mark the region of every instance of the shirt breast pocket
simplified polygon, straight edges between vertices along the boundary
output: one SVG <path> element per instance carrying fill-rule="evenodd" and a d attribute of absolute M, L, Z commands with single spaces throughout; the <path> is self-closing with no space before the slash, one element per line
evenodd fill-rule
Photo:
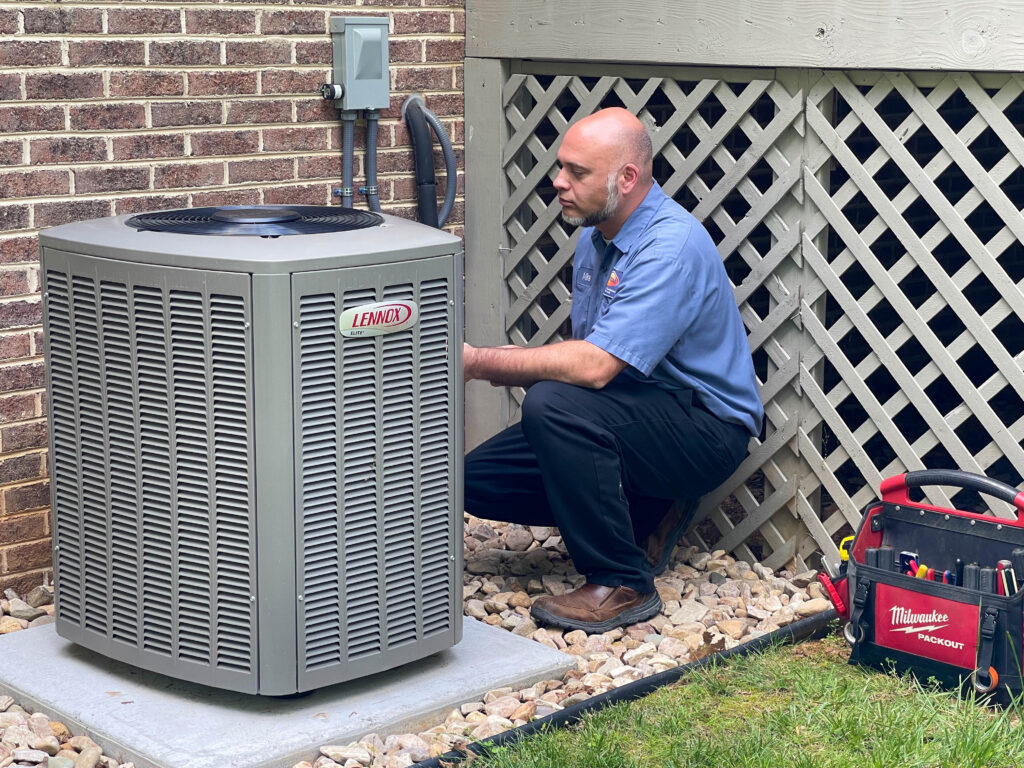
<path fill-rule="evenodd" d="M 588 290 L 592 287 L 594 278 L 594 273 L 592 269 L 588 268 L 584 268 L 575 271 L 575 287 L 580 290 L 584 291 Z"/>

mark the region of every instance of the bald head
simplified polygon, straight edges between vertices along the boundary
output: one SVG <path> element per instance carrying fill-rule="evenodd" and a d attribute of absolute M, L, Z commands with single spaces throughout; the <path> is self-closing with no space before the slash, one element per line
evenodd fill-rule
<path fill-rule="evenodd" d="M 580 139 L 591 146 L 611 161 L 616 159 L 620 166 L 629 163 L 636 165 L 639 171 L 641 187 L 649 185 L 652 179 L 652 142 L 641 121 L 626 109 L 614 107 L 601 110 L 581 119 L 570 128 L 569 132 L 577 132 Z"/>
<path fill-rule="evenodd" d="M 607 239 L 613 237 L 645 197 L 652 186 L 652 143 L 644 127 L 634 115 L 622 108 L 609 108 L 597 112 L 578 121 L 565 133 L 557 154 L 560 169 L 553 182 L 562 210 L 563 220 L 575 226 L 595 226 Z"/>

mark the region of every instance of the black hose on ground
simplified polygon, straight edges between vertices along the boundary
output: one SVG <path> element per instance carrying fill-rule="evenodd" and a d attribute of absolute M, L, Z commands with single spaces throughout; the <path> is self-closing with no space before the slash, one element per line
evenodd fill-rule
<path fill-rule="evenodd" d="M 414 764 L 409 768 L 443 768 L 447 765 L 467 760 L 467 750 L 479 754 L 490 748 L 514 742 L 545 729 L 564 727 L 578 722 L 584 715 L 611 705 L 638 699 L 680 679 L 691 672 L 733 657 L 739 657 L 777 645 L 802 641 L 825 631 L 829 623 L 837 618 L 836 610 L 832 609 L 792 624 L 733 648 L 656 674 L 591 697 L 579 703 L 478 742 L 471 743 L 462 750 L 456 750 Z"/>

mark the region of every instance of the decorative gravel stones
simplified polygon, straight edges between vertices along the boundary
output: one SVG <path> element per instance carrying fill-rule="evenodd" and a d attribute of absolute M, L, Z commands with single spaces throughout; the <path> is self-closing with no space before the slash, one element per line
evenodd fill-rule
<path fill-rule="evenodd" d="M 586 582 L 575 570 L 556 528 L 496 523 L 467 517 L 465 531 L 464 613 L 469 617 L 496 626 L 576 657 L 576 667 L 562 679 L 542 681 L 522 690 L 502 688 L 453 709 L 443 721 L 420 733 L 365 736 L 349 745 L 310 745 L 310 757 L 292 768 L 402 768 L 540 718 L 622 685 L 733 647 L 831 607 L 812 571 L 793 573 L 738 561 L 722 550 L 703 552 L 692 546 L 677 546 L 669 569 L 655 580 L 664 608 L 648 621 L 596 635 L 536 626 L 529 609 L 537 596 L 565 594 Z M 63 724 L 25 711 L 8 696 L 0 696 L 0 768 L 14 765 L 53 768 L 137 768 L 131 763 L 117 764 L 86 736 L 73 736 Z M 45 584 L 22 596 L 8 589 L 0 601 L 0 634 L 23 630 L 54 619 L 53 588 Z"/>
<path fill-rule="evenodd" d="M 506 688 L 488 692 L 482 701 L 467 702 L 451 711 L 444 722 L 420 734 L 381 737 L 373 733 L 346 747 L 321 747 L 321 752 L 343 768 L 405 768 L 416 755 L 435 756 L 521 725 L 633 681 L 696 660 L 759 637 L 801 618 L 828 610 L 830 603 L 821 593 L 813 570 L 796 574 L 738 561 L 723 551 L 701 552 L 695 547 L 677 547 L 670 569 L 655 581 L 664 605 L 662 612 L 643 623 L 595 635 L 535 626 L 529 615 L 533 600 L 544 594 L 559 595 L 574 590 L 586 581 L 573 567 L 556 528 L 487 522 L 467 516 L 465 531 L 464 613 L 469 617 L 502 628 L 574 656 L 578 665 L 561 680 L 544 681 L 522 690 Z M 415 737 L 422 745 L 415 754 L 402 744 Z M 301 762 L 292 768 L 333 768 L 315 763 Z"/>

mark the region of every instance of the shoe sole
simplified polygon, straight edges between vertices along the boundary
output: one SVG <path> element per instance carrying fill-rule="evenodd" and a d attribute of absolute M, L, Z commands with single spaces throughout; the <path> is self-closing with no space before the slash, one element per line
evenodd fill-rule
<path fill-rule="evenodd" d="M 652 564 L 652 569 L 655 576 L 660 575 L 666 571 L 676 546 L 694 518 L 699 505 L 699 499 L 695 499 L 690 502 L 688 509 L 682 515 L 676 526 L 670 531 L 660 558 L 656 563 Z"/>
<path fill-rule="evenodd" d="M 558 616 L 546 610 L 542 605 L 533 607 L 531 612 L 534 619 L 543 624 L 570 630 L 582 630 L 590 634 L 599 634 L 615 628 L 639 623 L 657 614 L 661 609 L 663 605 L 659 595 L 656 591 L 648 600 L 641 604 L 625 610 L 619 614 L 601 622 L 588 622 L 570 619 Z"/>

